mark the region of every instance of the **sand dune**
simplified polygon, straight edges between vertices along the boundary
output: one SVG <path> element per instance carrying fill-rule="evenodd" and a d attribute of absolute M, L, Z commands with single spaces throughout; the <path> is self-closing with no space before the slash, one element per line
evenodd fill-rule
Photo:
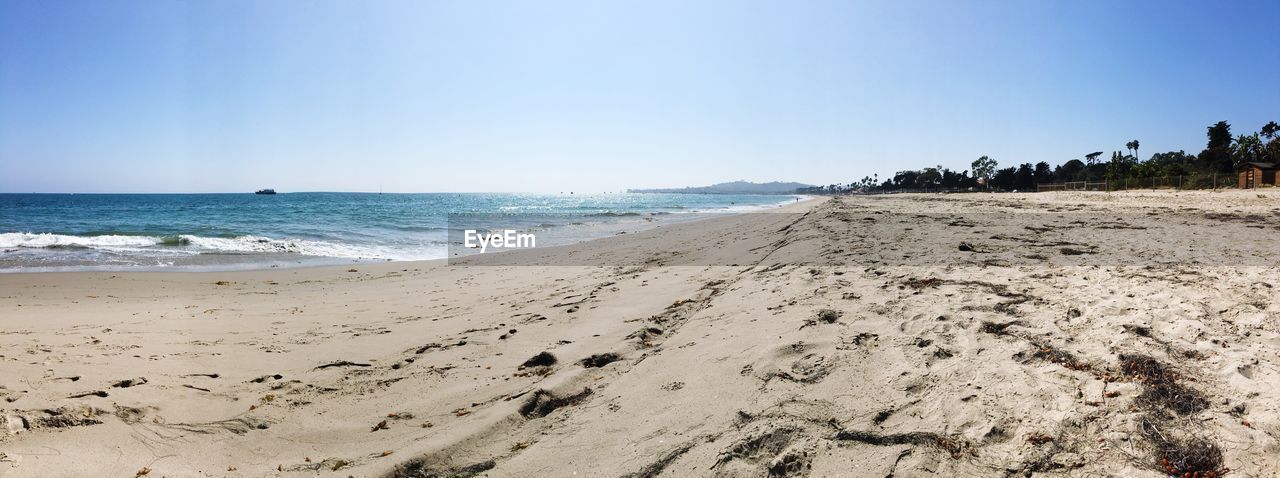
<path fill-rule="evenodd" d="M 474 257 L 452 263 L 412 262 L 224 273 L 65 273 L 0 275 L 0 476 L 1059 476 L 1275 475 L 1280 473 L 1280 253 L 1280 202 L 1252 192 L 876 195 L 812 201 L 779 210 L 683 224 L 571 246 Z"/>

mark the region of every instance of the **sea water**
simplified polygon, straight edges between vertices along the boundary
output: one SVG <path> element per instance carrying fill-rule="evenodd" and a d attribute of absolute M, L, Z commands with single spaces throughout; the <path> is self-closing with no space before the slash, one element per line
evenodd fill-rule
<path fill-rule="evenodd" d="M 76 270 L 222 270 L 329 264 L 357 261 L 428 260 L 446 257 L 451 217 L 469 217 L 468 224 L 538 229 L 558 243 L 569 243 L 712 215 L 766 209 L 795 201 L 796 196 L 684 194 L 549 194 L 432 193 L 418 194 L 338 193 L 284 193 L 273 195 L 237 194 L 0 194 L 0 272 Z"/>

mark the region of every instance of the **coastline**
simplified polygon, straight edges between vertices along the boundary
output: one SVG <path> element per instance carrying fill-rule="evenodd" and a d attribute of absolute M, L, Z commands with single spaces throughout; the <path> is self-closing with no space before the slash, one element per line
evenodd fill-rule
<path fill-rule="evenodd" d="M 291 235 L 288 229 L 233 228 L 236 233 L 225 230 L 218 237 L 206 237 L 167 229 L 149 236 L 135 231 L 117 232 L 118 223 L 87 235 L 41 232 L 0 232 L 0 273 L 173 271 L 178 272 L 217 272 L 432 260 L 450 258 L 461 238 L 452 236 L 462 225 L 453 221 L 471 220 L 468 229 L 488 229 L 493 221 L 539 233 L 544 245 L 564 245 L 718 216 L 765 211 L 792 204 L 789 199 L 807 200 L 805 195 L 755 195 L 746 199 L 774 197 L 773 202 L 743 204 L 684 198 L 672 201 L 670 193 L 634 211 L 635 202 L 619 201 L 607 195 L 555 207 L 540 204 L 528 210 L 523 198 L 553 200 L 537 195 L 499 194 L 512 204 L 487 213 L 472 211 L 466 204 L 452 206 L 468 212 L 456 214 L 439 209 L 440 203 L 428 202 L 394 212 L 416 218 L 408 223 L 385 219 L 386 225 L 340 222 L 339 229 L 329 228 L 331 234 L 356 237 L 353 241 L 316 237 L 310 228 L 292 230 L 302 236 Z M 80 196 L 146 198 L 184 209 L 194 204 L 209 207 L 207 203 L 239 209 L 268 208 L 247 214 L 279 214 L 284 207 L 297 214 L 305 204 L 246 202 L 245 194 L 158 195 L 84 195 Z M 437 198 L 441 201 L 476 198 L 483 204 L 486 194 L 397 194 L 405 199 Z M 299 193 L 318 202 L 354 196 L 350 193 Z M 352 201 L 373 201 L 368 207 L 387 207 L 380 195 L 356 194 Z M 0 228 L 26 230 L 17 215 Z M 206 219 L 189 218 L 179 223 L 191 228 L 194 223 L 207 230 Z M 410 235 L 396 233 L 393 223 L 413 231 Z M 50 260 L 49 254 L 56 251 L 69 257 Z M 697 195 L 738 199 L 742 195 Z M 588 213 L 577 209 L 603 208 L 604 212 Z M 43 229 L 61 230 L 66 227 L 44 224 Z M 34 222 L 48 222 L 47 212 Z M 329 205 L 342 211 L 346 204 Z M 86 226 L 68 215 L 68 221 Z M 420 218 L 423 210 L 434 212 Z"/>
<path fill-rule="evenodd" d="M 0 275 L 6 333 L 0 335 L 0 469 L 3 476 L 126 475 L 148 469 L 153 476 L 427 476 L 484 472 L 487 476 L 752 474 L 782 462 L 820 475 L 937 473 L 970 476 L 1027 469 L 1043 459 L 1077 473 L 1154 477 L 1144 439 L 1134 431 L 1144 415 L 1143 382 L 1097 378 L 1128 355 L 1146 355 L 1178 371 L 1185 386 L 1206 398 L 1206 406 L 1167 431 L 1211 438 L 1236 474 L 1263 474 L 1280 466 L 1273 449 L 1280 422 L 1278 305 L 1262 283 L 1280 286 L 1275 266 L 1260 262 L 1090 265 L 1012 262 L 1030 253 L 1069 259 L 1064 247 L 1092 251 L 1087 257 L 1129 254 L 1152 236 L 1177 245 L 1213 230 L 1266 235 L 1274 228 L 1274 200 L 1245 191 L 1212 194 L 1159 192 L 863 196 L 813 199 L 768 213 L 730 215 L 536 251 L 564 265 L 454 264 L 441 260 L 222 272 L 61 272 Z M 914 432 L 944 438 L 963 454 L 935 445 L 941 441 L 873 443 Z M 918 264 L 904 261 L 914 245 L 954 254 Z M 1045 347 L 1066 353 L 1089 370 L 1035 354 Z M 1062 224 L 1045 230 L 1044 215 L 1066 216 Z M 591 266 L 580 256 L 604 257 L 604 266 Z M 531 253 L 495 253 L 493 259 Z"/>

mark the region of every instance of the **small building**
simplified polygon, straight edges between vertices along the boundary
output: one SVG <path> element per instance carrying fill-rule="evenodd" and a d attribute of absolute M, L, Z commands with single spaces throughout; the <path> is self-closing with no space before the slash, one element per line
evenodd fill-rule
<path fill-rule="evenodd" d="M 1273 163 L 1250 162 L 1242 164 L 1236 168 L 1239 175 L 1238 187 L 1242 189 L 1249 189 L 1261 186 L 1278 186 L 1277 181 L 1277 165 Z"/>

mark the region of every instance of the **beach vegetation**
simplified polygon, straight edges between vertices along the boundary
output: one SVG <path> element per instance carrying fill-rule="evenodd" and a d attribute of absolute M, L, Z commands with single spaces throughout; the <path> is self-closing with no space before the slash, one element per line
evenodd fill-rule
<path fill-rule="evenodd" d="M 987 184 L 989 189 L 989 183 L 993 176 L 998 163 L 993 159 L 984 155 L 974 161 L 971 165 L 975 177 L 980 178 L 984 184 Z"/>
<path fill-rule="evenodd" d="M 996 158 L 984 155 L 971 162 L 969 171 L 957 171 L 938 165 L 917 170 L 902 170 L 882 182 L 878 175 L 867 176 L 858 181 L 799 189 L 797 193 L 810 194 L 881 193 L 890 192 L 1036 191 L 1040 185 L 1074 182 L 1086 182 L 1099 185 L 1096 189 L 1122 189 L 1134 187 L 1172 187 L 1190 189 L 1221 187 L 1235 185 L 1235 170 L 1241 165 L 1249 163 L 1280 163 L 1280 124 L 1271 120 L 1254 133 L 1233 135 L 1231 123 L 1219 121 L 1207 127 L 1205 148 L 1196 155 L 1182 150 L 1155 153 L 1145 159 L 1140 156 L 1140 140 L 1136 139 L 1126 142 L 1124 151 L 1114 150 L 1107 161 L 1102 161 L 1105 151 L 1097 151 L 1064 161 L 1055 167 L 1044 161 L 1000 168 Z"/>

